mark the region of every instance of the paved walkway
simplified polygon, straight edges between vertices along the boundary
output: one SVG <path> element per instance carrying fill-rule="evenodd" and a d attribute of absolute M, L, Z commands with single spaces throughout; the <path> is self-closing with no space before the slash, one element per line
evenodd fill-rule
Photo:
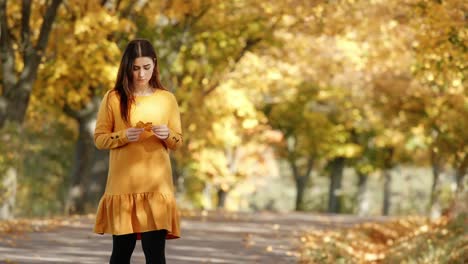
<path fill-rule="evenodd" d="M 367 219 L 348 216 L 331 216 L 302 213 L 275 213 L 265 212 L 261 213 L 223 214 L 211 212 L 207 215 L 187 216 L 182 218 L 182 239 L 166 241 L 166 253 L 167 263 L 171 264 L 210 263 L 297 263 L 298 257 L 296 251 L 301 233 L 307 230 L 333 228 L 352 225 Z M 50 231 L 18 234 L 0 235 L 0 263 L 23 263 L 27 264 L 38 263 L 81 263 L 86 264 L 107 263 L 112 245 L 111 235 L 97 235 L 91 232 L 94 219 L 87 217 L 81 217 Z M 132 257 L 132 264 L 144 263 L 144 257 L 140 242 L 138 242 Z"/>

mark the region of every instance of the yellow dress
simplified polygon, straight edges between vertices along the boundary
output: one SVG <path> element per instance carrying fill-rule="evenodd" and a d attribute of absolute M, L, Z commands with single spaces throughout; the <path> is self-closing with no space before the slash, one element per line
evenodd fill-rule
<path fill-rule="evenodd" d="M 152 95 L 136 97 L 136 104 L 132 106 L 130 114 L 131 125 L 135 126 L 138 121 L 150 122 L 154 125 L 167 125 L 170 131 L 169 137 L 165 140 L 160 140 L 152 132 L 144 131 L 137 142 L 129 142 L 124 131 L 128 128 L 121 117 L 120 112 L 119 97 L 115 91 L 108 91 L 102 101 L 99 109 L 94 136 L 95 145 L 99 149 L 110 149 L 109 170 L 105 191 L 99 203 L 97 211 L 94 232 L 100 234 L 108 233 L 116 235 L 135 233 L 164 229 L 169 230 L 166 239 L 180 238 L 180 222 L 174 192 L 169 151 L 174 150 L 183 143 L 179 110 L 175 96 L 167 90 L 157 89 Z"/>

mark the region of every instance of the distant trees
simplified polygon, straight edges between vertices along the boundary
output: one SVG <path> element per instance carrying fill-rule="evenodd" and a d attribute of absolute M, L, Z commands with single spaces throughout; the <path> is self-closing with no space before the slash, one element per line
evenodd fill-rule
<path fill-rule="evenodd" d="M 174 182 L 187 193 L 188 198 L 199 202 L 202 189 L 216 202 L 218 208 L 223 208 L 230 192 L 250 175 L 263 175 L 269 172 L 264 159 L 267 149 L 273 149 L 278 157 L 287 163 L 295 183 L 297 195 L 294 203 L 296 210 L 307 210 L 306 198 L 309 187 L 314 185 L 314 175 L 327 175 L 329 182 L 327 212 L 342 213 L 344 198 L 342 182 L 345 167 L 356 171 L 358 195 L 355 201 L 362 203 L 368 178 L 378 172 L 382 175 L 383 215 L 391 211 L 391 183 L 395 166 L 406 163 L 431 166 L 433 182 L 428 208 L 437 203 L 439 176 L 448 167 L 453 168 L 457 190 L 461 193 L 468 168 L 467 84 L 466 7 L 462 0 L 433 1 L 419 0 L 372 2 L 362 0 L 352 1 L 252 1 L 64 1 L 42 3 L 0 1 L 1 51 L 0 127 L 4 136 L 0 138 L 1 217 L 7 218 L 13 215 L 15 197 L 46 196 L 45 185 L 61 198 L 58 207 L 71 214 L 90 211 L 103 189 L 106 175 L 106 152 L 96 152 L 92 140 L 92 129 L 96 108 L 103 93 L 112 87 L 121 50 L 128 40 L 135 37 L 145 37 L 153 42 L 158 52 L 164 84 L 175 93 L 179 100 L 186 139 L 184 147 L 173 155 Z M 31 164 L 34 155 L 48 157 L 38 165 Z M 272 141 L 267 138 L 272 130 L 282 135 Z"/>

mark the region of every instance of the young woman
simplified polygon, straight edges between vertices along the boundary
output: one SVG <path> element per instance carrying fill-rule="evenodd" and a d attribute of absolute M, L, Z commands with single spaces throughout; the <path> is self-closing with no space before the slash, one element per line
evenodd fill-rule
<path fill-rule="evenodd" d="M 98 149 L 110 149 L 109 170 L 106 188 L 97 210 L 94 232 L 101 234 L 108 233 L 113 235 L 113 248 L 109 263 L 129 263 L 137 240 L 140 239 L 147 263 L 165 263 L 165 239 L 180 238 L 179 220 L 173 187 L 169 150 L 174 150 L 182 144 L 182 135 L 179 110 L 175 96 L 164 88 L 160 82 L 157 56 L 150 42 L 142 39 L 137 39 L 128 43 L 122 57 L 114 89 L 107 92 L 103 99 L 98 113 L 94 137 L 95 144 Z"/>

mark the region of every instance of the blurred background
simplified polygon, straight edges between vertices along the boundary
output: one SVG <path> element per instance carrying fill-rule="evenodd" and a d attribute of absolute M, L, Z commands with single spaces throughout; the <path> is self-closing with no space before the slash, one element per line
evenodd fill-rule
<path fill-rule="evenodd" d="M 158 54 L 163 84 L 176 95 L 181 109 L 185 146 L 171 155 L 177 199 L 182 210 L 271 211 L 308 211 L 316 213 L 341 213 L 367 216 L 386 215 L 421 215 L 437 217 L 452 210 L 457 200 L 466 203 L 468 156 L 467 20 L 468 8 L 464 0 L 338 0 L 334 1 L 296 0 L 267 1 L 257 0 L 172 0 L 160 1 L 92 0 L 4 1 L 0 2 L 1 35 L 0 110 L 0 218 L 52 216 L 56 215 L 94 213 L 106 182 L 108 153 L 94 148 L 93 133 L 97 108 L 104 93 L 113 87 L 122 51 L 128 41 L 136 37 L 150 39 Z"/>

